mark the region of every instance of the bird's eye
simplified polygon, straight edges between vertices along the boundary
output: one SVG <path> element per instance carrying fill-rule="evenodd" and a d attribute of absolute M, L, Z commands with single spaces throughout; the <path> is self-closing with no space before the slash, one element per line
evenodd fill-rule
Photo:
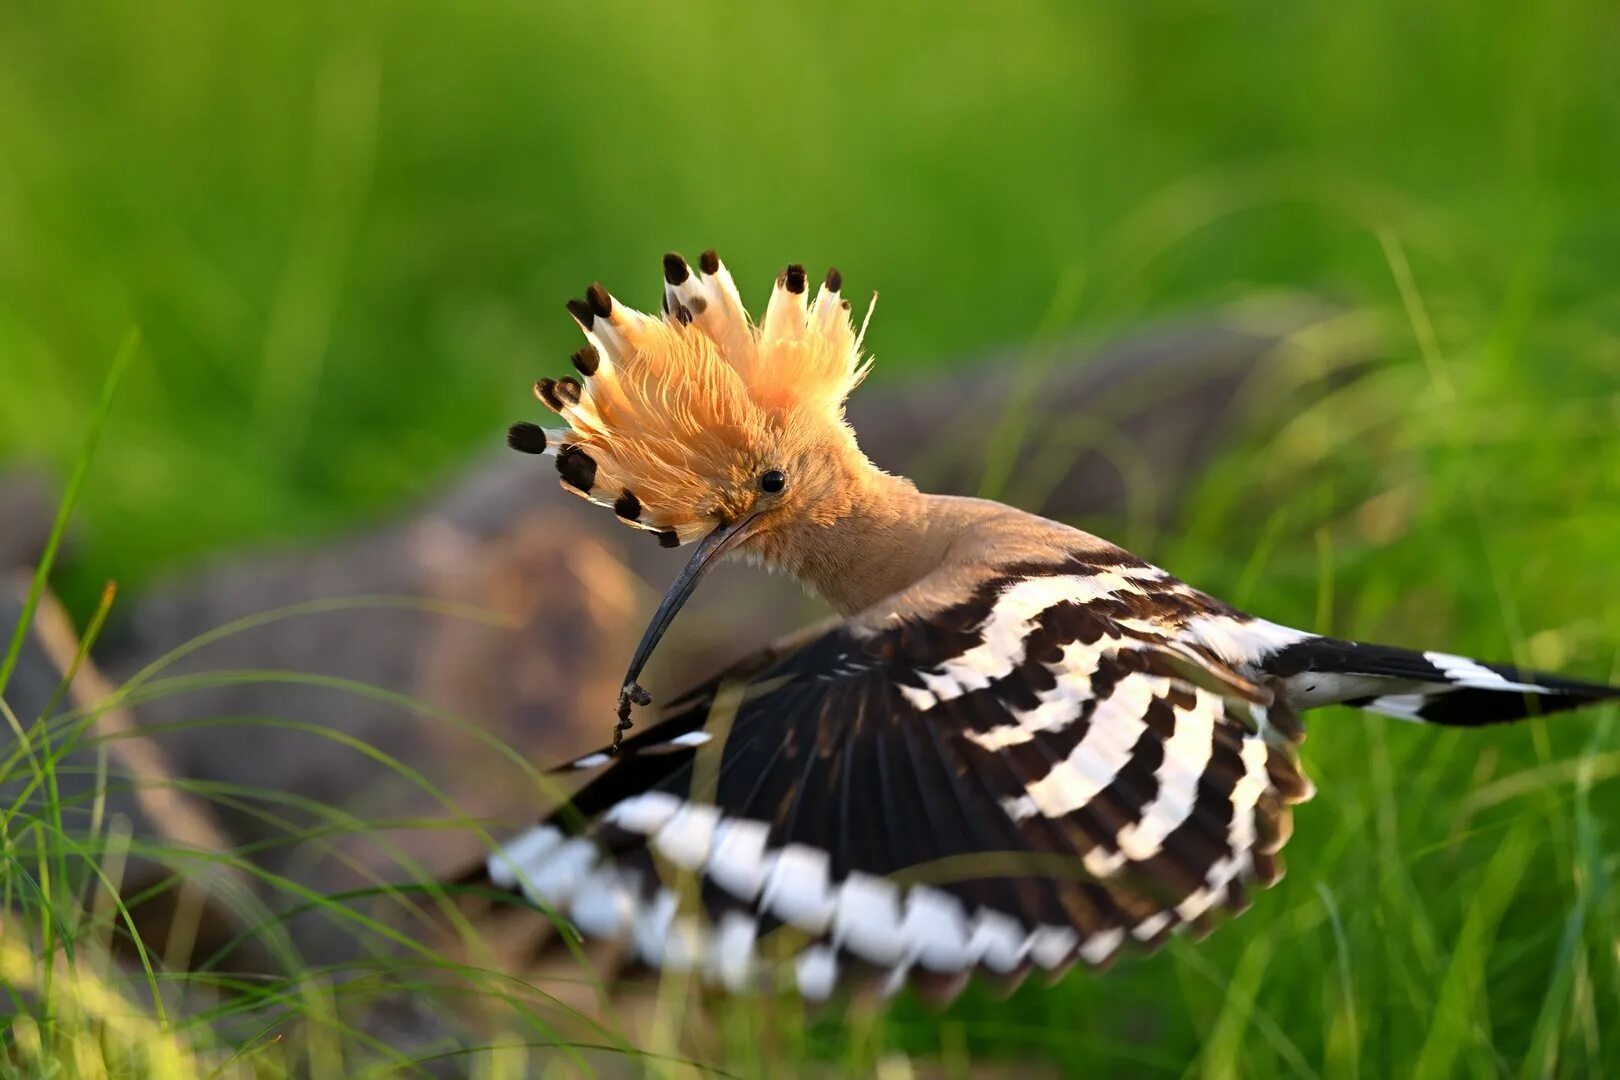
<path fill-rule="evenodd" d="M 785 474 L 779 470 L 772 469 L 761 474 L 758 481 L 760 489 L 766 493 L 774 494 L 783 491 L 787 482 Z"/>

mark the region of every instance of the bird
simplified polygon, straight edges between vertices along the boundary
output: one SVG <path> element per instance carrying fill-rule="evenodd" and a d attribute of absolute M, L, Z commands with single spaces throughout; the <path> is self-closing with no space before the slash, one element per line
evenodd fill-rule
<path fill-rule="evenodd" d="M 710 250 L 693 267 L 677 253 L 664 256 L 661 314 L 632 310 L 596 283 L 566 306 L 586 342 L 571 358 L 578 377 L 540 380 L 533 390 L 562 426 L 517 422 L 507 432 L 514 450 L 553 458 L 561 487 L 691 556 L 653 614 L 624 678 L 610 744 L 555 768 L 581 785 L 534 826 L 494 847 L 472 879 L 543 911 L 586 938 L 615 942 L 639 965 L 687 974 L 728 993 L 790 990 L 815 1003 L 860 986 L 951 999 L 975 974 L 1003 984 L 1107 965 L 1184 933 L 1201 936 L 1281 876 L 1294 807 L 1314 794 L 1297 754 L 1304 711 L 1334 703 L 1433 726 L 1474 727 L 1545 715 L 1620 697 L 1620 689 L 1429 651 L 1337 639 L 1250 616 L 1104 539 L 995 501 L 925 492 L 867 460 L 844 416 L 844 403 L 872 367 L 863 347 L 871 307 L 858 327 L 836 268 L 813 291 L 799 263 L 778 273 L 761 319 L 752 320 L 724 263 Z M 791 576 L 836 613 L 670 699 L 654 723 L 636 731 L 632 713 L 652 700 L 637 679 L 662 636 L 709 570 L 730 555 Z"/>

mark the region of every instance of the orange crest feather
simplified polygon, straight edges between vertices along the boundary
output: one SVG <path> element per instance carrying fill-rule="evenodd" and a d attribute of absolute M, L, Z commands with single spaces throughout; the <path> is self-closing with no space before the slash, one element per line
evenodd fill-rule
<path fill-rule="evenodd" d="M 567 306 L 589 342 L 573 359 L 585 381 L 542 379 L 535 394 L 568 422 L 567 430 L 545 432 L 531 424 L 515 425 L 508 440 L 518 449 L 555 455 L 564 487 L 602 505 L 612 506 L 626 523 L 659 533 L 668 544 L 700 537 L 728 487 L 745 483 L 771 455 L 828 427 L 844 431 L 843 402 L 870 369 L 861 356 L 861 337 L 850 321 L 850 305 L 840 296 L 841 276 L 834 270 L 810 301 L 803 267 L 791 266 L 778 276 L 763 319 L 757 325 L 748 317 L 728 271 L 713 252 L 705 252 L 696 273 L 677 255 L 665 256 L 664 316 L 658 319 L 622 305 L 597 284 Z"/>

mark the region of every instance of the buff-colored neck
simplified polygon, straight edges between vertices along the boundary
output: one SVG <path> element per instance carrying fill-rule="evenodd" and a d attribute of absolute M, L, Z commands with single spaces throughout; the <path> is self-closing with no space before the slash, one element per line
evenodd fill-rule
<path fill-rule="evenodd" d="M 888 610 L 870 612 L 881 619 L 897 613 L 912 614 L 953 604 L 998 566 L 1057 561 L 1076 551 L 1111 548 L 1106 542 L 1072 528 L 998 503 L 981 499 L 923 494 L 907 479 L 883 473 L 857 453 L 849 459 L 843 490 L 851 494 L 838 513 L 820 522 L 800 521 L 777 536 L 765 560 L 825 599 L 843 616 L 857 615 L 889 597 L 896 598 Z"/>
<path fill-rule="evenodd" d="M 828 494 L 812 521 L 809 515 L 776 533 L 763 553 L 767 563 L 789 574 L 844 615 L 859 613 L 882 599 L 911 585 L 939 566 L 953 537 L 934 527 L 933 498 L 919 492 L 910 480 L 884 473 L 855 451 L 842 457 L 836 477 L 829 477 Z"/>
<path fill-rule="evenodd" d="M 909 480 L 884 474 L 867 464 L 869 475 L 860 478 L 851 507 L 831 522 L 818 525 L 808 523 L 796 529 L 791 547 L 782 554 L 782 567 L 807 588 L 825 598 L 840 614 L 851 615 L 915 582 L 938 563 L 931 555 L 936 545 L 927 528 L 926 499 Z"/>

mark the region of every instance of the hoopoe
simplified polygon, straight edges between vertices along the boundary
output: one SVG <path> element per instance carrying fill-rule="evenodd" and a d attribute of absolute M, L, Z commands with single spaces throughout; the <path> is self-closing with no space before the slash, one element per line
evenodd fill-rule
<path fill-rule="evenodd" d="M 696 548 L 650 621 L 625 678 L 612 745 L 558 768 L 587 778 L 569 803 L 489 857 L 486 882 L 562 916 L 587 937 L 613 939 L 644 964 L 692 972 L 731 991 L 788 983 L 811 1000 L 857 980 L 951 995 L 976 971 L 1008 978 L 1112 962 L 1126 946 L 1155 947 L 1180 929 L 1207 932 L 1219 913 L 1246 907 L 1249 887 L 1277 881 L 1293 806 L 1313 794 L 1296 756 L 1302 710 L 1337 703 L 1429 724 L 1477 727 L 1620 697 L 1619 690 L 1438 653 L 1321 637 L 1247 615 L 1100 538 L 992 501 L 930 494 L 868 462 L 843 416 L 843 402 L 870 368 L 835 269 L 811 299 L 804 268 L 792 264 L 777 277 L 762 322 L 752 322 L 725 267 L 711 250 L 693 271 L 678 254 L 665 256 L 662 318 L 628 309 L 596 283 L 567 307 L 587 339 L 572 361 L 582 379 L 540 380 L 535 393 L 567 426 L 513 425 L 510 446 L 554 458 L 562 485 L 670 545 Z M 789 575 L 828 601 L 840 617 L 768 649 L 669 703 L 660 722 L 622 741 L 632 706 L 650 703 L 636 679 L 662 635 L 710 567 L 732 552 Z"/>

